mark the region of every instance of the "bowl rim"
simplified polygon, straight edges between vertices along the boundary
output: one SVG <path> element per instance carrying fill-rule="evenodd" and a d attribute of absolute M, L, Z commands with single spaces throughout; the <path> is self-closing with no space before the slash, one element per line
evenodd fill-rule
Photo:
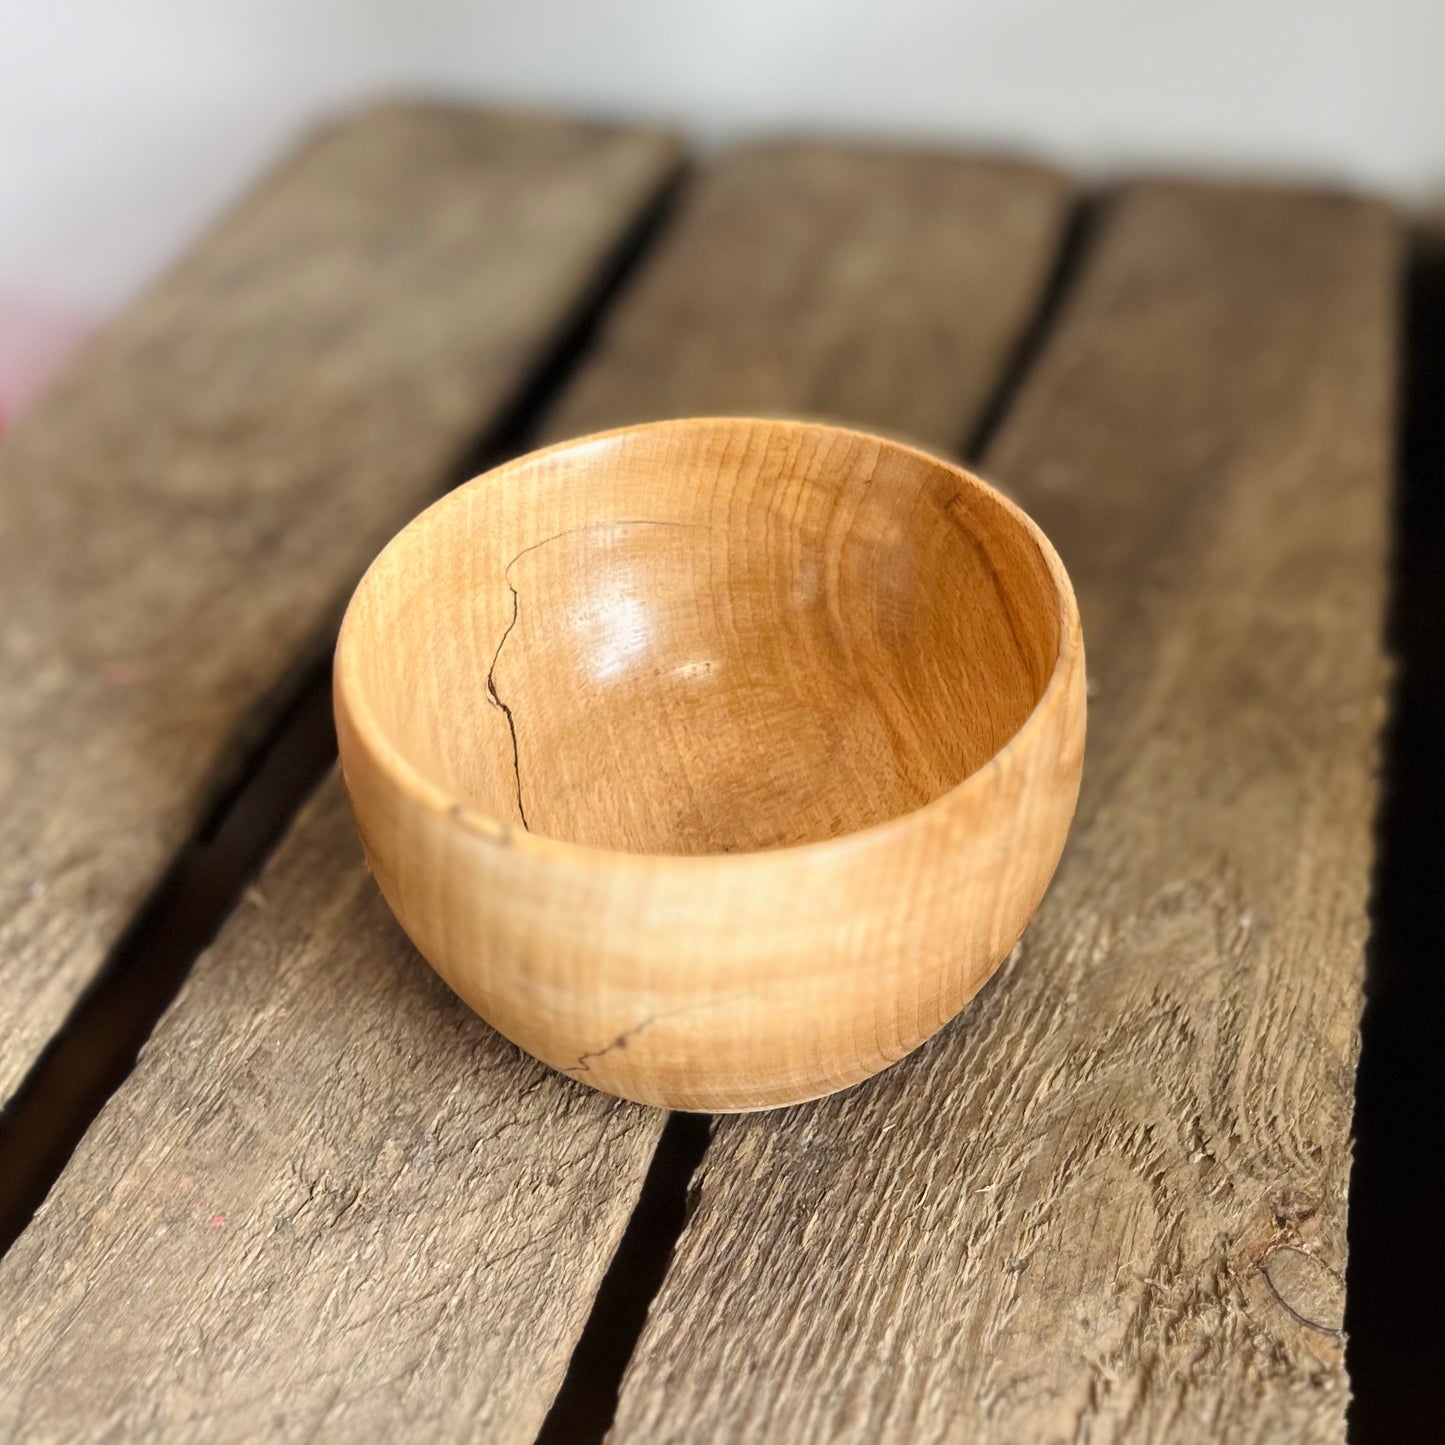
<path fill-rule="evenodd" d="M 384 545 L 358 582 L 343 616 L 334 653 L 333 702 L 338 718 L 343 712 L 355 737 L 377 769 L 413 803 L 478 839 L 545 861 L 653 871 L 662 866 L 693 870 L 840 857 L 878 844 L 954 807 L 969 791 L 981 791 L 1004 759 L 1019 752 L 1049 714 L 1074 665 L 1084 657 L 1077 600 L 1068 573 L 1051 542 L 1035 521 L 1006 494 L 961 464 L 894 437 L 834 423 L 802 419 L 723 415 L 698 415 L 629 424 L 568 438 L 521 454 L 466 480 L 421 510 Z M 356 675 L 358 644 L 354 641 L 356 604 L 384 557 L 465 491 L 548 457 L 610 439 L 654 431 L 685 430 L 721 423 L 833 435 L 875 443 L 953 472 L 995 502 L 1037 546 L 1053 583 L 1059 614 L 1059 644 L 1050 674 L 1032 709 L 1009 738 L 988 760 L 921 806 L 835 836 L 771 848 L 684 854 L 607 848 L 555 837 L 480 811 L 448 792 L 412 763 L 365 704 L 365 691 Z"/>

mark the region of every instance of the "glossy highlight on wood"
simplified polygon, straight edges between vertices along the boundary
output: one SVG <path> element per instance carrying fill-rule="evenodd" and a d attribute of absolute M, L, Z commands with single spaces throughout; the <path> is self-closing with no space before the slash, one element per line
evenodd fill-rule
<path fill-rule="evenodd" d="M 1013 945 L 1040 900 L 1060 854 L 1077 795 L 1084 739 L 1083 653 L 1072 590 L 1052 548 L 1019 510 L 962 469 L 882 438 L 805 422 L 704 419 L 634 427 L 546 449 L 474 480 L 425 512 L 385 549 L 355 594 L 338 645 L 335 689 L 343 771 L 375 879 L 413 941 L 457 992 L 509 1038 L 555 1067 L 610 1093 L 674 1107 L 732 1111 L 795 1102 L 850 1085 L 903 1056 L 965 1005 Z"/>

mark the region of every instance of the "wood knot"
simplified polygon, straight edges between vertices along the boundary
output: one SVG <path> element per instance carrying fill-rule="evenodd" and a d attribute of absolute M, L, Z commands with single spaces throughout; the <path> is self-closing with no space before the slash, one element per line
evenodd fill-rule
<path fill-rule="evenodd" d="M 1272 1199 L 1272 1210 L 1276 1224 L 1280 1227 L 1298 1224 L 1314 1216 L 1317 1211 L 1317 1201 L 1308 1191 L 1293 1187 L 1285 1187 L 1276 1192 Z"/>

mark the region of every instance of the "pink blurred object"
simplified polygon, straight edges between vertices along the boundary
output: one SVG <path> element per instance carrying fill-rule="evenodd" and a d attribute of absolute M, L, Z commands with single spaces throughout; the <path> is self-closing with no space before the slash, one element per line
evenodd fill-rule
<path fill-rule="evenodd" d="M 50 303 L 0 291 L 0 435 L 14 418 L 37 397 L 94 330 L 101 318 L 93 314 L 82 314 L 59 303 Z"/>

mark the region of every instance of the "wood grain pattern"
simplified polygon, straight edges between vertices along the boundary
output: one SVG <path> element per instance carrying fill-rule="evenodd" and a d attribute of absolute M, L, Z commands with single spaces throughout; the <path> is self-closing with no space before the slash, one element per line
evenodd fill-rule
<path fill-rule="evenodd" d="M 1075 808 L 1085 740 L 1085 662 L 1074 595 L 1055 551 L 1021 511 L 963 469 L 912 447 L 846 428 L 777 420 L 702 418 L 628 427 L 529 453 L 458 488 L 404 530 L 368 570 L 347 611 L 336 653 L 334 692 L 341 765 L 372 872 L 410 938 L 458 993 L 509 1038 L 578 1081 L 644 1103 L 729 1112 L 795 1103 L 856 1083 L 908 1053 L 963 1008 L 1015 944 L 1053 876 Z"/>
<path fill-rule="evenodd" d="M 613 1440 L 881 1441 L 1343 1440 L 1346 1397 L 1340 1334 L 1350 1124 L 1370 858 L 1390 446 L 1396 236 L 1385 211 L 1343 198 L 1163 185 L 1128 191 L 1111 213 L 1074 298 L 988 460 L 988 471 L 1024 502 L 1057 544 L 1077 587 L 1091 662 L 1090 747 L 1077 824 L 1054 886 L 1016 955 L 958 1021 L 912 1058 L 846 1095 L 783 1113 L 720 1121 L 697 1188 L 701 1196 L 625 1381 Z"/>
<path fill-rule="evenodd" d="M 205 1441 L 420 1438 L 533 1439 L 571 1348 L 571 1325 L 588 1304 L 572 1269 L 622 1228 L 633 1198 L 617 1177 L 644 1170 L 656 1137 L 649 1112 L 614 1106 L 527 1058 L 460 1006 L 441 981 L 414 961 L 365 868 L 340 789 L 324 788 L 147 1048 L 135 1079 L 104 1112 L 44 1213 L 5 1259 L 0 1286 L 0 1438 L 34 1440 L 181 1438 Z"/>
<path fill-rule="evenodd" d="M 665 1116 L 615 1102 L 523 1062 L 443 990 L 388 921 L 333 783 L 261 881 L 259 896 L 201 963 L 145 1053 L 0 1271 L 0 1422 L 46 1419 L 63 1439 L 130 1438 L 152 1427 L 197 1440 L 471 1434 L 484 1398 L 490 1440 L 531 1441 L 639 1187 Z M 593 375 L 564 415 L 578 429 L 653 410 L 714 411 L 735 399 L 737 347 L 704 347 L 698 335 L 740 335 L 758 367 L 775 351 L 790 360 L 784 375 L 829 410 L 830 387 L 885 328 L 948 326 L 950 365 L 932 369 L 904 396 L 884 377 L 876 396 L 852 392 L 847 403 L 860 424 L 961 434 L 986 402 L 991 370 L 1011 348 L 1047 275 L 1068 208 L 1066 185 L 1042 171 L 810 149 L 739 157 L 701 184 L 665 251 L 621 305 L 617 332 L 656 337 L 647 362 L 605 341 Z M 308 1371 L 315 1310 L 356 1327 L 323 1346 L 327 1363 Z M 688 277 L 711 291 L 716 310 L 673 321 L 667 298 L 689 293 Z M 158 1234 L 166 1211 L 199 1191 L 198 1223 Z M 677 389 L 665 335 L 694 357 L 691 391 Z M 790 188 L 820 190 L 833 199 L 810 214 L 790 200 Z M 487 1181 L 486 1207 L 453 1213 L 477 1179 Z M 884 228 L 860 218 L 872 204 L 893 212 Z M 191 1039 L 225 1040 L 224 1054 L 181 1045 Z M 737 198 L 717 226 L 716 187 Z M 764 187 L 737 178 L 758 166 L 775 179 Z M 928 241 L 938 228 L 960 240 L 956 250 Z M 818 339 L 810 351 L 795 346 L 798 330 Z M 538 1220 L 567 1220 L 553 1235 Z M 269 1284 L 281 1297 L 260 1307 Z"/>
<path fill-rule="evenodd" d="M 677 160 L 669 139 L 540 119 L 397 107 L 375 111 L 322 135 L 229 216 L 171 276 L 111 328 L 0 445 L 0 1103 L 8 1097 L 273 712 L 295 667 L 320 653 L 348 590 L 382 541 L 436 492 L 471 439 L 497 420 L 610 253 Z"/>
<path fill-rule="evenodd" d="M 1062 177 L 1039 167 L 938 155 L 796 143 L 754 147 L 734 157 L 691 195 L 625 304 L 614 311 L 598 342 L 598 357 L 571 388 L 545 429 L 548 441 L 662 417 L 710 415 L 811 417 L 886 432 L 945 452 L 956 450 L 986 405 L 1050 271 L 1067 217 L 1071 189 Z"/>

